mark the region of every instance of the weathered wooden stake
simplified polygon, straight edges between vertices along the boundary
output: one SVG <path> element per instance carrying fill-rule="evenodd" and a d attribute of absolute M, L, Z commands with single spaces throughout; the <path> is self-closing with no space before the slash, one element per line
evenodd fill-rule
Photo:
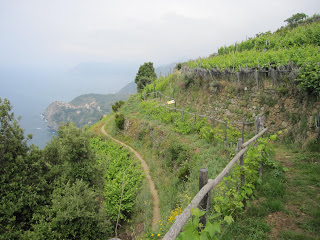
<path fill-rule="evenodd" d="M 201 190 L 203 186 L 205 186 L 208 182 L 208 169 L 206 168 L 201 168 L 199 172 L 199 190 Z M 206 211 L 209 209 L 207 209 L 209 205 L 208 206 L 209 193 L 204 196 L 199 205 L 199 209 L 202 211 Z M 202 223 L 204 228 L 206 224 L 206 215 L 203 215 L 200 219 L 200 223 Z"/>
<path fill-rule="evenodd" d="M 256 70 L 255 73 L 256 82 L 257 86 L 257 92 L 259 90 L 259 86 L 258 75 L 258 70 Z"/>
<path fill-rule="evenodd" d="M 144 93 L 144 101 L 146 98 L 146 93 Z"/>
<path fill-rule="evenodd" d="M 155 85 L 154 87 L 154 98 L 156 98 Z"/>
<path fill-rule="evenodd" d="M 245 177 L 243 173 L 244 160 L 243 155 L 242 155 L 239 160 L 240 165 L 241 169 L 241 176 L 240 174 L 241 185 L 242 187 L 245 183 Z M 238 145 L 237 147 L 239 153 L 242 149 L 242 143 L 243 143 L 241 138 L 239 138 L 238 141 Z M 246 206 L 246 199 L 243 199 L 243 200 L 244 210 Z"/>
<path fill-rule="evenodd" d="M 225 142 L 225 148 L 227 145 L 227 130 L 228 124 L 226 120 L 225 125 L 225 139 L 224 144 Z"/>
<path fill-rule="evenodd" d="M 257 116 L 255 120 L 255 135 L 257 135 L 260 131 L 260 123 L 261 119 L 260 116 Z M 259 168 L 258 170 L 260 179 L 262 178 L 262 174 L 263 168 L 262 160 L 259 164 Z"/>
<path fill-rule="evenodd" d="M 182 119 L 183 121 L 184 113 L 184 107 L 182 110 Z"/>
<path fill-rule="evenodd" d="M 214 129 L 215 123 L 215 117 L 213 115 L 212 122 L 212 129 Z"/>
<path fill-rule="evenodd" d="M 193 128 L 194 128 L 196 121 L 196 115 L 195 113 L 193 124 Z"/>
<path fill-rule="evenodd" d="M 242 140 L 244 143 L 244 137 L 245 123 L 245 118 L 243 118 L 242 132 Z"/>

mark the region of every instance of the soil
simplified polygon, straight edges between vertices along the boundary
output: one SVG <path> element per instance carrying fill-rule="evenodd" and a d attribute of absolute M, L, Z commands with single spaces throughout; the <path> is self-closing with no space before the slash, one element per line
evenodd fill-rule
<path fill-rule="evenodd" d="M 127 148 L 134 153 L 136 157 L 140 160 L 142 167 L 145 173 L 147 179 L 152 197 L 153 203 L 153 211 L 152 226 L 153 230 L 156 226 L 156 223 L 160 220 L 160 216 L 159 199 L 158 193 L 155 187 L 155 185 L 151 177 L 149 167 L 146 162 L 138 152 L 131 147 L 124 143 L 114 138 L 105 131 L 105 126 L 104 124 L 101 128 L 101 132 L 105 135 L 112 139 L 114 141 L 122 145 Z"/>

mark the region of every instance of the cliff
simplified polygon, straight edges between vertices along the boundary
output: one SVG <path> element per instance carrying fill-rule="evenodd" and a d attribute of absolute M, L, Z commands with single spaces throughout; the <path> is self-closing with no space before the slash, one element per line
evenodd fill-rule
<path fill-rule="evenodd" d="M 105 114 L 111 112 L 111 108 L 115 101 L 124 100 L 130 95 L 126 94 L 86 94 L 77 97 L 68 103 L 59 101 L 55 101 L 48 106 L 43 114 L 49 128 L 53 130 L 58 130 L 60 123 L 64 123 L 72 121 L 79 127 L 81 127 L 87 124 L 89 125 L 97 121 Z"/>

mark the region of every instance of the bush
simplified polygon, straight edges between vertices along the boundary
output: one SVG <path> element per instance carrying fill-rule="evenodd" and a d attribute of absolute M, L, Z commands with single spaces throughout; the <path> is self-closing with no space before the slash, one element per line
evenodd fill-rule
<path fill-rule="evenodd" d="M 320 67 L 317 63 L 313 63 L 311 64 L 307 64 L 302 67 L 299 71 L 299 74 L 297 79 L 298 85 L 301 89 L 306 91 L 310 94 L 313 94 L 317 96 L 320 96 L 320 79 L 319 81 L 320 75 Z"/>
<path fill-rule="evenodd" d="M 121 100 L 119 101 L 114 103 L 114 105 L 112 105 L 112 110 L 115 112 L 117 112 L 120 107 L 125 103 L 125 102 Z"/>
<path fill-rule="evenodd" d="M 116 113 L 118 114 L 115 115 L 115 119 L 116 127 L 121 130 L 125 129 L 124 128 L 124 125 L 125 119 L 123 114 Z"/>

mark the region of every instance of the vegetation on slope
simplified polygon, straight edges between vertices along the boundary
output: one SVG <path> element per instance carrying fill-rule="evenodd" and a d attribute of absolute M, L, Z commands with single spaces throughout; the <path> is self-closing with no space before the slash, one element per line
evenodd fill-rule
<path fill-rule="evenodd" d="M 0 239 L 105 239 L 109 236 L 114 236 L 113 231 L 119 214 L 119 224 L 131 215 L 136 195 L 140 188 L 142 176 L 140 166 L 133 161 L 129 153 L 113 143 L 100 138 L 94 138 L 87 128 L 79 129 L 72 123 L 60 126 L 57 137 L 53 137 L 43 150 L 33 145 L 29 147 L 23 135 L 23 131 L 14 117 L 9 101 L 0 99 L 0 153 L 1 167 L 0 192 L 1 196 L 0 205 Z M 126 171 L 124 190 L 122 193 L 123 172 Z M 119 209 L 121 194 L 123 201 Z"/>

